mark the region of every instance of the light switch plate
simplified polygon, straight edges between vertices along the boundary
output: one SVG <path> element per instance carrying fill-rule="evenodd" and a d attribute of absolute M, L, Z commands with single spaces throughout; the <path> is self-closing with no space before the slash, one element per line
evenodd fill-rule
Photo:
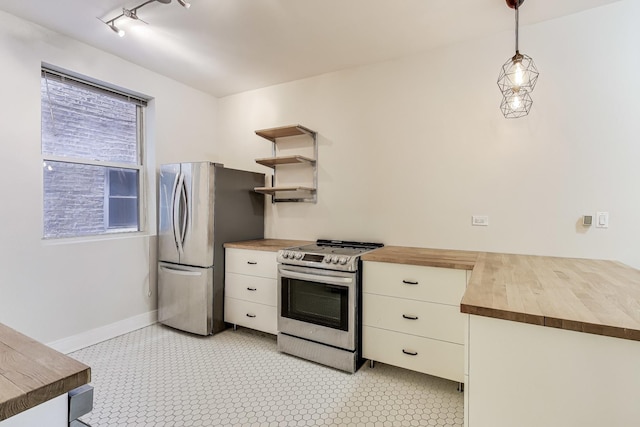
<path fill-rule="evenodd" d="M 472 225 L 475 226 L 488 226 L 489 224 L 489 218 L 490 217 L 486 216 L 473 215 L 472 218 Z"/>
<path fill-rule="evenodd" d="M 609 224 L 609 213 L 607 212 L 597 212 L 596 217 L 596 227 L 599 228 L 608 228 Z"/>

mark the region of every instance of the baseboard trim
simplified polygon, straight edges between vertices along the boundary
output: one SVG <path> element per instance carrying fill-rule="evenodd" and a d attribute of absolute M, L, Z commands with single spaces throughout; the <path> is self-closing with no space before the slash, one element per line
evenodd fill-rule
<path fill-rule="evenodd" d="M 157 322 L 157 309 L 149 312 L 138 315 L 110 324 L 97 328 L 72 336 L 46 344 L 50 347 L 62 353 L 67 354 L 98 343 L 124 334 L 153 324 Z"/>

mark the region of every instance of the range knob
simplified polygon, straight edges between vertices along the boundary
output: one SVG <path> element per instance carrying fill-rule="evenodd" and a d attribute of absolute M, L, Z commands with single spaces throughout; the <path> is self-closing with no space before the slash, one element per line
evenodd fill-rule
<path fill-rule="evenodd" d="M 289 255 L 288 252 L 284 251 L 282 253 L 282 257 L 286 259 L 290 256 Z"/>
<path fill-rule="evenodd" d="M 324 262 L 327 263 L 331 263 L 332 259 L 332 257 L 331 256 L 327 256 L 324 258 Z"/>
<path fill-rule="evenodd" d="M 295 253 L 295 259 L 299 260 L 302 259 L 303 255 L 302 253 L 298 252 L 299 253 Z"/>
<path fill-rule="evenodd" d="M 345 265 L 346 264 L 348 259 L 346 257 L 342 257 L 339 259 L 339 263 L 342 265 Z"/>
<path fill-rule="evenodd" d="M 336 256 L 335 258 L 334 256 L 332 260 L 333 264 L 337 264 L 339 262 L 339 258 Z"/>

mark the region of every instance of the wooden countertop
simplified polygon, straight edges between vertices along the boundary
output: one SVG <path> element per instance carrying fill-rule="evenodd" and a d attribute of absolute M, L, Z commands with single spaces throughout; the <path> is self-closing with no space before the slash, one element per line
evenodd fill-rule
<path fill-rule="evenodd" d="M 461 312 L 472 314 L 588 333 L 640 341 L 640 271 L 613 261 L 488 253 L 480 253 L 461 304 Z"/>
<path fill-rule="evenodd" d="M 386 246 L 365 254 L 360 258 L 364 261 L 371 261 L 415 265 L 437 267 L 470 270 L 474 269 L 478 252 L 433 249 L 409 247 L 391 246 Z"/>
<path fill-rule="evenodd" d="M 461 312 L 465 313 L 601 335 L 640 341 L 640 271 L 613 261 L 505 254 L 387 246 L 363 255 L 362 260 L 472 270 L 470 282 L 461 302 Z"/>
<path fill-rule="evenodd" d="M 277 252 L 278 250 L 290 247 L 298 246 L 315 243 L 311 241 L 294 240 L 276 239 L 259 239 L 253 240 L 225 243 L 223 247 L 228 248 L 244 249 L 266 251 Z"/>
<path fill-rule="evenodd" d="M 0 323 L 0 421 L 4 420 L 26 410 L 30 409 L 55 397 L 62 395 L 90 381 L 90 368 L 83 364 Z"/>

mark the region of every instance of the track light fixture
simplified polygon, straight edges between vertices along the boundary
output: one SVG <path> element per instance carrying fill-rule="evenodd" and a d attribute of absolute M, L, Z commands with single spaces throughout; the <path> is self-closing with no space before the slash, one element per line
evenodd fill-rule
<path fill-rule="evenodd" d="M 147 0 L 139 5 L 130 9 L 122 8 L 122 13 L 119 15 L 107 21 L 103 21 L 109 28 L 121 37 L 124 37 L 125 33 L 122 29 L 118 28 L 115 24 L 117 20 L 124 17 L 127 18 L 140 21 L 146 23 L 146 22 L 138 17 L 137 11 L 148 4 L 156 2 L 164 4 L 168 4 L 171 3 L 171 0 Z M 190 8 L 191 4 L 184 0 L 178 0 L 178 3 L 187 9 Z"/>
<path fill-rule="evenodd" d="M 125 33 L 124 30 L 117 28 L 114 23 L 115 20 L 111 20 L 106 22 L 106 24 L 120 37 L 124 37 Z"/>
<path fill-rule="evenodd" d="M 529 112 L 533 102 L 530 94 L 534 90 L 539 74 L 532 58 L 519 52 L 519 7 L 525 0 L 506 0 L 507 5 L 511 8 L 515 9 L 515 55 L 508 60 L 502 67 L 497 83 L 502 93 L 503 97 L 500 108 L 506 118 L 517 118 L 526 116 Z"/>

